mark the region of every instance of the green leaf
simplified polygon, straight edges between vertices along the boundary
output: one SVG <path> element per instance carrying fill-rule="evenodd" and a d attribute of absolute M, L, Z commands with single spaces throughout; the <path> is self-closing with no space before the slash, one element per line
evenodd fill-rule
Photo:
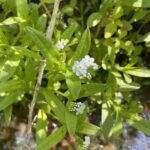
<path fill-rule="evenodd" d="M 6 8 L 9 10 L 11 10 L 15 15 L 16 13 L 16 0 L 5 0 L 6 4 Z"/>
<path fill-rule="evenodd" d="M 61 13 L 66 14 L 69 16 L 73 15 L 73 13 L 74 9 L 69 5 L 66 4 L 61 10 Z"/>
<path fill-rule="evenodd" d="M 42 4 L 43 3 L 54 3 L 56 1 L 54 0 L 40 0 Z"/>
<path fill-rule="evenodd" d="M 5 61 L 3 65 L 0 69 L 0 81 L 3 81 L 8 79 L 13 75 L 16 70 L 16 69 L 20 62 L 21 61 L 16 58 L 14 57 L 16 56 L 12 56 L 12 57 Z"/>
<path fill-rule="evenodd" d="M 74 100 L 78 99 L 81 88 L 81 81 L 79 80 L 75 80 L 71 78 L 72 79 L 67 79 L 66 82 L 70 92 L 72 95 Z"/>
<path fill-rule="evenodd" d="M 34 59 L 30 58 L 26 58 L 25 68 L 23 69 L 25 69 L 24 74 L 24 79 L 26 83 L 27 88 L 32 89 L 35 85 L 36 79 L 37 81 L 36 75 L 37 75 L 39 70 L 38 69 L 38 68 L 40 64 L 35 61 Z"/>
<path fill-rule="evenodd" d="M 79 60 L 81 60 L 84 56 L 88 54 L 90 47 L 91 43 L 91 39 L 90 30 L 87 28 L 84 32 L 82 36 L 76 49 L 74 53 L 72 58 L 71 59 L 71 65 L 73 65 L 74 61 Z"/>
<path fill-rule="evenodd" d="M 48 121 L 47 123 L 47 117 L 46 113 L 42 110 L 40 109 L 38 112 L 37 118 L 36 129 L 36 142 L 38 143 L 42 142 L 40 141 L 47 136 L 47 132 L 48 128 L 47 125 Z"/>
<path fill-rule="evenodd" d="M 101 13 L 99 12 L 95 12 L 93 13 L 88 17 L 87 24 L 88 27 L 93 27 L 97 25 L 100 21 L 102 17 Z"/>
<path fill-rule="evenodd" d="M 76 22 L 72 22 L 74 23 L 71 23 L 69 27 L 64 31 L 61 37 L 61 39 L 68 39 L 68 40 L 72 37 L 73 33 L 77 30 L 78 24 Z"/>
<path fill-rule="evenodd" d="M 6 92 L 15 90 L 24 89 L 25 84 L 24 83 L 22 80 L 11 80 L 7 81 L 4 81 L 0 83 L 0 92 Z"/>
<path fill-rule="evenodd" d="M 127 121 L 129 124 L 133 126 L 147 135 L 150 135 L 150 129 L 149 131 L 150 127 L 150 121 L 146 120 L 139 116 L 135 116 L 135 115 L 129 119 L 127 119 Z"/>
<path fill-rule="evenodd" d="M 150 77 L 150 69 L 145 68 L 131 67 L 133 68 L 126 69 L 123 71 L 127 74 L 128 74 L 139 77 Z"/>
<path fill-rule="evenodd" d="M 11 17 L 7 19 L 0 23 L 0 27 L 2 25 L 9 25 L 19 23 L 23 23 L 27 21 L 19 17 Z"/>
<path fill-rule="evenodd" d="M 150 1 L 148 0 L 122 0 L 122 4 L 127 6 L 138 7 L 150 7 Z"/>
<path fill-rule="evenodd" d="M 50 91 L 46 90 L 43 90 L 41 91 L 49 105 L 51 106 L 51 108 L 59 119 L 60 121 L 65 122 L 65 114 L 66 110 L 65 107 L 59 99 Z"/>
<path fill-rule="evenodd" d="M 66 133 L 66 129 L 63 125 L 62 127 L 58 128 L 55 132 L 51 133 L 48 137 L 44 138 L 38 143 L 37 142 L 38 146 L 37 144 L 37 150 L 45 150 L 49 149 L 54 146 L 61 141 L 64 137 Z"/>
<path fill-rule="evenodd" d="M 8 38 L 6 34 L 0 29 L 0 44 L 6 44 L 6 46 L 9 42 L 8 43 Z"/>
<path fill-rule="evenodd" d="M 114 123 L 113 125 L 114 119 L 110 113 L 108 113 L 108 116 L 107 116 L 105 121 L 104 122 L 102 126 L 102 131 L 105 138 L 107 139 L 107 138 L 112 136 L 112 131 L 113 127 Z M 102 115 L 103 115 L 103 114 L 102 113 Z"/>
<path fill-rule="evenodd" d="M 139 9 L 133 16 L 134 17 L 132 17 L 130 22 L 136 22 L 142 19 L 147 15 L 149 11 L 147 10 L 143 10 Z"/>
<path fill-rule="evenodd" d="M 124 11 L 122 7 L 120 6 L 116 6 L 113 11 L 113 18 L 116 19 L 120 18 L 124 13 Z"/>
<path fill-rule="evenodd" d="M 102 120 L 101 118 L 102 130 L 103 134 L 106 139 L 112 135 L 111 129 L 112 131 L 114 119 L 112 115 L 112 112 L 106 103 L 103 103 L 102 106 L 102 116 L 101 114 Z"/>
<path fill-rule="evenodd" d="M 77 120 L 77 116 L 76 115 L 71 113 L 72 112 L 66 111 L 65 113 L 65 117 L 66 121 L 67 129 L 70 135 L 74 135 L 76 130 Z"/>
<path fill-rule="evenodd" d="M 50 62 L 51 65 L 51 62 L 57 62 L 57 59 L 54 57 L 58 55 L 58 53 L 56 49 L 51 42 L 52 41 L 50 41 L 40 32 L 35 29 L 34 29 L 30 27 L 26 27 L 27 32 L 28 32 L 31 39 L 36 45 L 45 57 L 46 57 L 48 62 Z"/>
<path fill-rule="evenodd" d="M 150 32 L 147 32 L 144 36 L 140 36 L 138 40 L 137 39 L 137 43 L 142 42 L 146 42 L 146 43 L 150 42 Z"/>
<path fill-rule="evenodd" d="M 113 22 L 111 22 L 107 24 L 105 28 L 105 31 L 104 36 L 106 39 L 111 37 L 117 30 L 117 25 Z"/>
<path fill-rule="evenodd" d="M 41 58 L 41 56 L 37 54 L 37 53 L 30 50 L 24 47 L 18 46 L 14 46 L 16 47 L 11 47 L 19 53 L 19 55 L 20 55 L 34 58 L 40 60 Z"/>
<path fill-rule="evenodd" d="M 122 121 L 121 118 L 117 120 L 116 121 L 114 125 L 112 130 L 113 136 L 117 137 L 121 135 L 123 127 Z"/>
<path fill-rule="evenodd" d="M 12 106 L 11 105 L 9 106 L 8 107 L 4 109 L 4 115 L 6 126 L 9 126 L 11 122 L 12 110 Z"/>
<path fill-rule="evenodd" d="M 44 14 L 40 16 L 37 21 L 36 27 L 39 31 L 44 32 L 45 32 L 46 27 L 47 23 L 47 16 Z"/>
<path fill-rule="evenodd" d="M 120 90 L 123 91 L 131 91 L 136 90 L 140 88 L 140 85 L 137 83 L 132 82 L 132 83 L 129 84 L 124 81 L 124 80 L 117 78 L 116 81 L 117 79 L 117 83 L 118 85 Z"/>
<path fill-rule="evenodd" d="M 6 96 L 5 97 L 0 99 L 0 111 L 3 110 L 15 102 L 19 99 L 21 99 L 23 95 L 23 92 L 18 91 L 18 92 L 11 93 L 10 95 Z"/>
<path fill-rule="evenodd" d="M 81 85 L 81 90 L 79 96 L 79 98 L 84 97 L 92 96 L 93 95 L 104 91 L 106 87 L 106 84 L 96 83 L 88 83 L 90 84 L 85 84 Z"/>
<path fill-rule="evenodd" d="M 28 7 L 27 0 L 16 0 L 17 12 L 18 17 L 25 18 L 23 19 L 28 19 L 28 15 L 29 11 Z"/>
<path fill-rule="evenodd" d="M 101 129 L 97 126 L 93 124 L 87 122 L 83 122 L 82 125 L 78 126 L 77 130 L 79 133 L 91 135 L 95 135 L 101 132 Z"/>

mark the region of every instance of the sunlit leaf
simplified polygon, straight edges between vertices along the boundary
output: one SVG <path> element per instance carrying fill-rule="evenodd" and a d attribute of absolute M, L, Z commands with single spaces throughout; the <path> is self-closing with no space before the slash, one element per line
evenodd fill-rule
<path fill-rule="evenodd" d="M 89 17 L 87 21 L 87 26 L 92 27 L 96 26 L 100 21 L 102 16 L 100 12 L 94 12 L 96 13 L 92 13 Z"/>
<path fill-rule="evenodd" d="M 125 5 L 135 7 L 150 7 L 150 1 L 148 0 L 122 0 L 123 5 Z"/>
<path fill-rule="evenodd" d="M 90 50 L 91 40 L 90 30 L 87 28 L 84 32 L 82 36 L 76 49 L 71 60 L 71 64 L 73 65 L 74 61 L 79 60 L 81 60 L 84 56 L 88 54 L 89 50 Z"/>
<path fill-rule="evenodd" d="M 45 150 L 50 148 L 54 146 L 61 141 L 64 137 L 66 132 L 66 128 L 63 126 L 59 128 L 48 136 L 49 137 L 43 138 L 38 144 L 37 142 L 38 146 L 37 144 L 37 150 Z"/>
<path fill-rule="evenodd" d="M 27 21 L 19 17 L 11 17 L 7 19 L 0 23 L 0 27 L 2 25 L 9 25 L 13 24 L 26 22 Z"/>
<path fill-rule="evenodd" d="M 128 69 L 125 69 L 124 73 L 125 72 L 127 74 L 128 74 L 139 77 L 150 77 L 150 69 L 144 68 L 133 67 Z"/>

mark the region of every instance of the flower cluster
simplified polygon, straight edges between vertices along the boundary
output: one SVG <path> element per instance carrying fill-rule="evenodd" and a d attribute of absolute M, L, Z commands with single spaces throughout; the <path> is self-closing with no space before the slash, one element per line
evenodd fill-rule
<path fill-rule="evenodd" d="M 69 39 L 62 39 L 56 43 L 56 47 L 59 51 L 63 49 L 69 41 L 67 40 Z"/>
<path fill-rule="evenodd" d="M 83 147 L 86 148 L 90 146 L 90 137 L 88 136 L 83 137 L 85 138 L 84 142 L 83 143 Z"/>
<path fill-rule="evenodd" d="M 98 69 L 98 65 L 93 61 L 95 61 L 94 58 L 93 58 L 88 55 L 87 55 L 80 61 L 75 61 L 75 62 L 72 68 L 73 72 L 78 76 L 81 76 L 86 77 L 90 79 L 91 77 L 90 73 L 88 73 L 88 69 L 91 67 L 94 69 L 92 70 L 97 70 Z"/>
<path fill-rule="evenodd" d="M 84 111 L 86 106 L 85 105 L 84 103 L 78 102 L 76 103 L 72 103 L 72 107 L 71 105 L 70 111 L 75 111 L 76 113 L 76 115 L 83 114 Z"/>

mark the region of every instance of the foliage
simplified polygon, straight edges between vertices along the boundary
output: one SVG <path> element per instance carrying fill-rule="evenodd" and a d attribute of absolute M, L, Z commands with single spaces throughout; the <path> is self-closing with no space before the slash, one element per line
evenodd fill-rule
<path fill-rule="evenodd" d="M 41 0 L 35 3 L 31 0 L 2 0 L 0 2 L 1 7 L 0 24 L 0 110 L 3 111 L 7 125 L 11 120 L 13 113 L 13 107 L 16 103 L 21 105 L 28 104 L 24 107 L 28 110 L 28 105 L 31 100 L 37 79 L 40 63 L 44 56 L 46 59 L 46 66 L 43 77 L 42 84 L 37 100 L 36 109 L 38 111 L 36 133 L 37 146 L 39 150 L 45 150 L 56 145 L 68 134 L 77 138 L 82 137 L 82 135 L 102 135 L 106 141 L 113 136 L 120 136 L 123 126 L 123 119 L 136 128 L 149 135 L 150 122 L 141 117 L 142 108 L 131 92 L 140 88 L 144 81 L 148 81 L 150 74 L 149 65 L 143 57 L 143 54 L 149 55 L 150 40 L 147 26 L 150 18 L 150 14 L 149 9 L 144 7 L 150 7 L 150 0 L 91 0 L 87 1 L 81 0 L 72 0 L 62 1 L 54 32 L 53 40 L 49 41 L 45 36 L 47 25 L 51 17 L 51 12 L 54 0 Z M 94 58 L 98 68 L 94 69 L 88 67 L 88 73 L 84 76 L 79 76 L 71 69 L 76 61 L 81 61 L 87 54 Z M 87 118 L 94 110 L 100 108 L 101 120 L 101 127 L 90 122 Z M 57 124 L 57 129 L 48 136 L 48 129 L 51 122 L 48 118 L 52 118 Z M 76 102 L 81 102 L 85 104 L 85 108 L 80 113 L 76 113 Z M 69 41 L 59 47 L 60 46 L 57 42 L 63 40 Z M 31 96 L 30 100 L 27 95 Z"/>

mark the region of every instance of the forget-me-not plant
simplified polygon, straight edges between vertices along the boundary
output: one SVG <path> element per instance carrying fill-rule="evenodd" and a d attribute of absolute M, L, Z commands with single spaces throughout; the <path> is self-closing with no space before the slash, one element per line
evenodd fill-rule
<path fill-rule="evenodd" d="M 82 76 L 86 75 L 87 71 L 87 66 L 81 61 L 82 62 L 76 61 L 75 60 L 74 66 L 72 68 L 73 72 L 75 72 L 77 76 L 81 76 L 82 74 Z"/>
<path fill-rule="evenodd" d="M 88 70 L 91 66 L 93 69 L 93 70 L 97 70 L 98 69 L 98 65 L 93 61 L 95 61 L 94 58 L 93 58 L 88 55 L 87 55 L 80 61 L 75 61 L 75 62 L 72 68 L 73 72 L 78 76 L 81 76 L 86 77 L 90 79 L 89 77 L 90 73 L 89 74 Z"/>
<path fill-rule="evenodd" d="M 83 113 L 85 109 L 85 104 L 80 102 L 78 102 L 78 107 L 76 109 L 76 115 L 83 114 Z"/>
<path fill-rule="evenodd" d="M 63 49 L 64 49 L 64 48 L 68 42 L 68 39 L 61 39 L 61 40 L 57 42 L 55 46 L 56 46 L 56 47 L 59 51 Z"/>

